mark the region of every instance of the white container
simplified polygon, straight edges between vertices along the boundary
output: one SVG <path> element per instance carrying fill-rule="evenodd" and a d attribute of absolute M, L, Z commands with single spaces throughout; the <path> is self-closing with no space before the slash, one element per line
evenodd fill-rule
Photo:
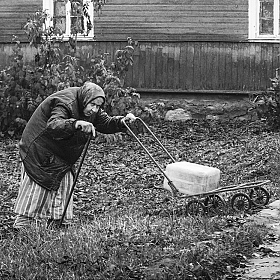
<path fill-rule="evenodd" d="M 167 165 L 165 173 L 168 177 L 173 183 L 179 192 L 182 193 L 191 195 L 204 193 L 215 189 L 219 187 L 220 174 L 220 170 L 216 168 L 197 164 L 188 162 L 178 162 Z M 172 190 L 168 184 L 168 181 L 165 177 L 163 187 L 168 190 Z"/>

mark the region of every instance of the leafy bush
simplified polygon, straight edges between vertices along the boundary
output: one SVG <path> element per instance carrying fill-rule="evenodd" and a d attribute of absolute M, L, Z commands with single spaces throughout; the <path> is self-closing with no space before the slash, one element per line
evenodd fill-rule
<path fill-rule="evenodd" d="M 279 129 L 280 127 L 280 84 L 279 69 L 280 68 L 276 69 L 276 75 L 275 77 L 270 79 L 272 84 L 270 88 L 263 92 L 255 94 L 252 94 L 251 98 L 254 109 L 256 109 L 259 118 L 265 120 L 267 125 L 271 128 L 275 129 Z"/>
<path fill-rule="evenodd" d="M 133 62 L 133 58 L 134 47 L 138 44 L 129 37 L 127 46 L 122 50 L 117 50 L 115 56 L 113 63 L 107 62 L 107 55 L 101 55 L 97 57 L 93 57 L 84 64 L 79 58 L 76 50 L 77 44 L 75 37 L 80 30 L 78 28 L 68 42 L 62 42 L 60 31 L 53 28 L 45 28 L 45 22 L 48 16 L 44 11 L 41 12 L 37 12 L 29 19 L 24 28 L 30 42 L 30 45 L 35 47 L 37 51 L 33 63 L 25 64 L 23 60 L 23 52 L 21 43 L 15 36 L 12 41 L 14 45 L 11 65 L 0 72 L 0 136 L 9 135 L 20 135 L 26 123 L 38 105 L 49 95 L 55 92 L 71 86 L 80 86 L 86 81 L 91 81 L 96 83 L 103 88 L 107 98 L 106 110 L 111 115 L 122 115 L 129 112 L 136 113 L 137 108 L 140 100 L 140 95 L 132 88 L 124 88 L 124 81 L 126 74 Z"/>

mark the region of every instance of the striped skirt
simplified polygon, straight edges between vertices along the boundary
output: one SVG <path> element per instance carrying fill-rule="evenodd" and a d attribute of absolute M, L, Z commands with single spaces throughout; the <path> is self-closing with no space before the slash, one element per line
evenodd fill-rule
<path fill-rule="evenodd" d="M 21 176 L 21 181 L 19 190 L 17 198 L 15 204 L 14 211 L 17 215 L 31 218 L 46 219 L 44 218 L 53 219 L 57 220 L 61 218 L 68 197 L 73 183 L 73 176 L 71 172 L 69 172 L 66 174 L 61 182 L 59 189 L 56 191 L 50 191 L 40 186 L 33 181 L 26 173 L 22 163 Z M 73 219 L 73 195 L 71 198 L 65 214 L 65 220 L 69 220 Z"/>

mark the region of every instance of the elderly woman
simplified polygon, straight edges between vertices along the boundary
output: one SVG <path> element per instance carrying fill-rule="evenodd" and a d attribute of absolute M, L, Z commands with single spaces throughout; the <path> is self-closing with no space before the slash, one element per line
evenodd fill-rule
<path fill-rule="evenodd" d="M 48 223 L 59 224 L 73 181 L 73 166 L 79 158 L 87 141 L 87 134 L 90 133 L 95 137 L 95 130 L 104 133 L 114 133 L 126 130 L 122 122 L 123 117 L 119 116 L 112 117 L 108 115 L 101 109 L 105 101 L 105 94 L 101 87 L 93 83 L 88 82 L 81 87 L 76 87 L 68 88 L 53 94 L 46 98 L 38 107 L 30 119 L 22 135 L 22 138 L 19 144 L 20 154 L 23 163 L 22 167 L 21 180 L 19 191 L 14 210 L 17 215 L 14 224 L 14 228 L 19 229 L 28 225 L 36 219 L 48 219 Z M 73 219 L 73 200 L 71 199 L 65 215 L 65 221 Z M 126 119 L 133 121 L 135 117 L 131 114 L 127 114 Z"/>

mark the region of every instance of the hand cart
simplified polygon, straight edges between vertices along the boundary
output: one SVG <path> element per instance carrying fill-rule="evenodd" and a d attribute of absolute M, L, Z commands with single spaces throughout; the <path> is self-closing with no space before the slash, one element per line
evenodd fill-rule
<path fill-rule="evenodd" d="M 181 194 L 166 173 L 148 150 L 132 130 L 127 123 L 125 119 L 123 119 L 123 123 L 131 135 L 140 145 L 167 180 L 169 186 L 173 197 L 182 198 L 186 199 L 186 213 L 192 215 L 201 215 L 205 213 L 209 213 L 220 214 L 224 213 L 225 208 L 227 204 L 226 202 L 229 202 L 231 208 L 236 212 L 245 212 L 249 210 L 253 207 L 262 207 L 268 204 L 270 197 L 270 193 L 264 186 L 270 183 L 270 180 L 257 181 L 253 182 L 249 182 L 237 185 L 232 185 L 218 188 L 207 192 L 191 195 Z M 168 156 L 174 164 L 175 160 L 143 120 L 137 117 L 135 121 L 137 121 L 141 123 L 154 140 Z"/>

